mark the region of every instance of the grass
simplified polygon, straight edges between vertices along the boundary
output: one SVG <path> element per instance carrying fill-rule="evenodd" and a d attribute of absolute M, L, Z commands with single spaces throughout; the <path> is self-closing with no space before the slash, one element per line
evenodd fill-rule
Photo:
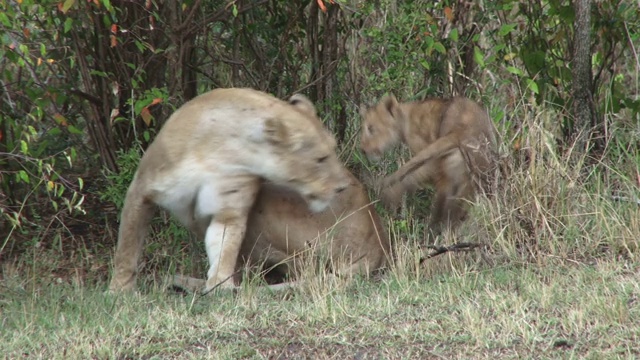
<path fill-rule="evenodd" d="M 207 297 L 175 294 L 159 286 L 148 286 L 137 295 L 119 296 L 105 294 L 106 283 L 88 286 L 54 282 L 33 288 L 24 287 L 20 278 L 4 279 L 0 305 L 2 315 L 0 353 L 9 358 L 80 358 L 113 359 L 146 358 L 213 358 L 226 359 L 249 358 L 390 358 L 632 358 L 640 355 L 640 300 L 640 265 L 621 261 L 595 262 L 589 265 L 558 262 L 554 266 L 512 265 L 459 272 L 456 254 L 448 254 L 438 260 L 450 264 L 452 271 L 429 277 L 416 273 L 399 278 L 393 271 L 374 281 L 360 279 L 347 283 L 306 285 L 299 289 L 280 292 L 251 288 L 236 293 L 226 292 Z"/>

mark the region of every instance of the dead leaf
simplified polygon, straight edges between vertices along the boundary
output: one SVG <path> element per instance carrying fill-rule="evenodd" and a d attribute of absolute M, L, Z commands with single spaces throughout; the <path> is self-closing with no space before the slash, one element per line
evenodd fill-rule
<path fill-rule="evenodd" d="M 323 12 L 326 12 L 327 10 L 326 6 L 324 5 L 323 0 L 317 0 L 317 2 L 320 8 Z"/>
<path fill-rule="evenodd" d="M 62 126 L 68 126 L 68 123 L 65 117 L 59 113 L 57 113 L 53 115 L 53 117 L 56 122 L 57 123 Z"/>
<path fill-rule="evenodd" d="M 141 110 L 141 114 L 140 114 L 145 124 L 149 127 L 151 123 L 152 117 L 148 108 L 149 107 L 145 107 Z"/>
<path fill-rule="evenodd" d="M 327 9 L 323 1 L 324 0 L 317 0 L 317 3 L 319 7 L 322 11 L 326 13 Z M 329 0 L 330 5 L 331 4 L 335 4 L 335 1 L 333 0 Z"/>
<path fill-rule="evenodd" d="M 448 21 L 453 21 L 453 12 L 451 8 L 452 7 L 446 7 L 445 6 L 444 11 L 445 17 L 446 17 Z"/>

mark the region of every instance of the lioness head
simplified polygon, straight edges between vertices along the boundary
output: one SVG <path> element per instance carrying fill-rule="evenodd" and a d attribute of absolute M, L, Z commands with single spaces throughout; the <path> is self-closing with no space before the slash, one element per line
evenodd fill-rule
<path fill-rule="evenodd" d="M 362 123 L 361 148 L 371 161 L 378 161 L 386 150 L 400 141 L 400 135 L 401 131 L 399 118 L 403 116 L 397 100 L 394 95 L 387 95 L 376 106 L 361 109 Z"/>
<path fill-rule="evenodd" d="M 276 150 L 279 163 L 274 168 L 278 170 L 268 180 L 293 188 L 303 196 L 308 203 L 311 210 L 315 212 L 324 211 L 335 195 L 346 188 L 349 184 L 349 180 L 343 166 L 335 153 L 336 145 L 335 139 L 326 129 L 317 115 L 314 105 L 305 97 L 301 95 L 293 95 L 289 101 L 289 108 L 279 113 L 277 117 L 265 120 L 265 132 L 268 140 Z"/>

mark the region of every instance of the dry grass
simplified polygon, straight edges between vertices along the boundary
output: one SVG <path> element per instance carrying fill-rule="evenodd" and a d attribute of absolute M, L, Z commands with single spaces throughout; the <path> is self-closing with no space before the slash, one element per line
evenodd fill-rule
<path fill-rule="evenodd" d="M 141 295 L 119 297 L 103 294 L 106 283 L 93 287 L 53 283 L 25 289 L 19 278 L 5 279 L 0 304 L 2 311 L 1 352 L 9 358 L 222 358 L 471 358 L 514 358 L 518 357 L 597 358 L 633 357 L 640 355 L 638 319 L 640 315 L 639 265 L 620 261 L 595 261 L 591 264 L 520 265 L 516 264 L 474 270 L 461 263 L 454 253 L 439 258 L 451 271 L 434 275 L 397 268 L 377 281 L 356 280 L 348 283 L 310 283 L 297 290 L 277 292 L 254 288 L 234 294 L 227 292 L 208 297 L 181 296 L 158 287 L 146 288 Z"/>

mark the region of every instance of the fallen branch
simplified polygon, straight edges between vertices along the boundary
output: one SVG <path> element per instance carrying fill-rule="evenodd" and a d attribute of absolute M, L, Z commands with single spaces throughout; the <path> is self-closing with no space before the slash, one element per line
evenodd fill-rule
<path fill-rule="evenodd" d="M 634 203 L 634 202 L 639 205 L 640 205 L 640 198 L 636 198 L 623 196 L 612 196 L 612 198 L 614 201 L 623 202 L 629 202 Z"/>
<path fill-rule="evenodd" d="M 458 243 L 448 246 L 441 246 L 429 245 L 426 247 L 434 251 L 427 255 L 427 256 L 420 259 L 420 264 L 429 259 L 447 252 L 467 252 L 473 250 L 477 248 L 481 248 L 483 245 L 479 243 Z"/>

